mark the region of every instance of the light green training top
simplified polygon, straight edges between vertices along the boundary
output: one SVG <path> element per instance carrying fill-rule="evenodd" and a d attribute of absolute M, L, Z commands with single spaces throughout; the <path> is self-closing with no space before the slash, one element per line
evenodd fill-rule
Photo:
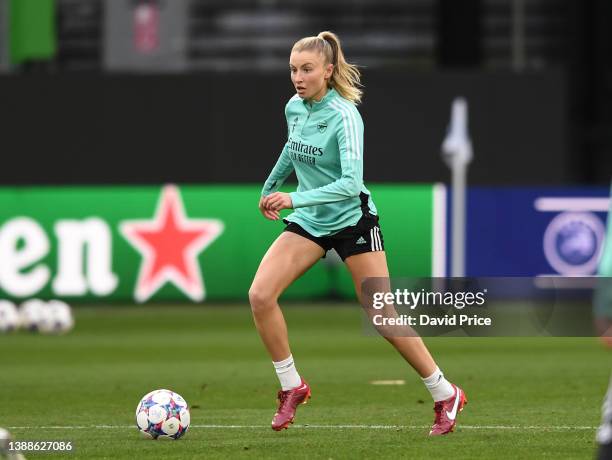
<path fill-rule="evenodd" d="M 605 238 L 604 248 L 602 254 L 599 264 L 599 268 L 598 272 L 600 276 L 612 277 L 612 187 L 611 185 L 610 196 L 610 207 L 607 218 L 607 234 Z"/>
<path fill-rule="evenodd" d="M 319 102 L 309 102 L 295 94 L 286 104 L 285 111 L 288 128 L 288 139 L 277 162 L 264 185 L 261 195 L 266 196 L 278 190 L 294 169 L 298 180 L 297 191 L 290 193 L 294 210 L 286 219 L 299 225 L 314 236 L 327 236 L 338 232 L 346 227 L 355 225 L 366 211 L 376 216 L 377 212 L 368 190 L 363 185 L 363 120 L 354 104 L 341 96 L 332 87 Z"/>
<path fill-rule="evenodd" d="M 604 246 L 598 268 L 598 274 L 601 278 L 598 281 L 594 294 L 594 305 L 595 315 L 601 317 L 606 317 L 612 319 L 612 188 L 611 186 L 610 197 L 610 207 L 607 218 L 607 233 L 604 242 Z"/>

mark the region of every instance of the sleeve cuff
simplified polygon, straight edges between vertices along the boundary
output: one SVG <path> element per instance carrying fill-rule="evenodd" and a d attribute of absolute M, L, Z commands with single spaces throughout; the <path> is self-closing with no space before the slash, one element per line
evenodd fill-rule
<path fill-rule="evenodd" d="M 298 192 L 291 192 L 290 195 L 292 203 L 292 207 L 295 209 L 296 208 L 303 207 L 304 205 L 303 201 L 301 200 L 300 193 Z"/>

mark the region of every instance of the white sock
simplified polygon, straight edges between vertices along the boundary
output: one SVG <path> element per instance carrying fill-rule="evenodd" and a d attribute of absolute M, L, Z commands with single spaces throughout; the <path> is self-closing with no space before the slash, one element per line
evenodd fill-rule
<path fill-rule="evenodd" d="M 446 380 L 443 374 L 437 366 L 434 372 L 431 376 L 422 379 L 425 385 L 430 392 L 435 402 L 444 400 L 448 399 L 454 395 L 455 393 L 454 387 Z"/>
<path fill-rule="evenodd" d="M 298 373 L 296 369 L 292 355 L 284 360 L 277 362 L 273 362 L 273 363 L 283 391 L 284 391 L 299 387 L 301 384 L 301 378 Z"/>

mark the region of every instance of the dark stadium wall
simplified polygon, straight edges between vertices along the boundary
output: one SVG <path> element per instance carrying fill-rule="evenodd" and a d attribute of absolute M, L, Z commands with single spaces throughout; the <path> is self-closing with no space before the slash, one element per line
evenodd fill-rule
<path fill-rule="evenodd" d="M 287 75 L 202 74 L 186 76 L 105 76 L 93 75 L 0 77 L 0 87 L 3 165 L 0 169 L 0 184 L 208 183 L 263 182 L 287 138 L 283 107 L 293 92 Z M 365 123 L 365 180 L 381 182 L 423 182 L 446 181 L 450 175 L 439 154 L 449 117 L 452 99 L 461 95 L 467 98 L 475 157 L 470 169 L 470 181 L 474 184 L 558 184 L 571 182 L 577 175 L 569 167 L 565 77 L 562 73 L 552 72 L 518 76 L 510 73 L 432 73 L 414 74 L 369 72 L 365 69 L 366 94 L 361 110 Z"/>

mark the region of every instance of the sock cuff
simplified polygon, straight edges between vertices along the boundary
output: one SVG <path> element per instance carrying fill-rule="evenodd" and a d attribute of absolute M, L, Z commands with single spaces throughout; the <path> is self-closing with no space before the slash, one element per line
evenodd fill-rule
<path fill-rule="evenodd" d="M 278 372 L 287 372 L 293 365 L 294 367 L 294 361 L 292 355 L 289 355 L 289 357 L 281 361 L 275 362 L 273 360 L 273 364 L 278 374 Z"/>
<path fill-rule="evenodd" d="M 439 368 L 440 367 L 436 367 L 435 371 L 429 376 L 425 378 L 421 378 L 426 386 L 431 386 L 437 384 L 444 376 L 442 372 Z"/>

